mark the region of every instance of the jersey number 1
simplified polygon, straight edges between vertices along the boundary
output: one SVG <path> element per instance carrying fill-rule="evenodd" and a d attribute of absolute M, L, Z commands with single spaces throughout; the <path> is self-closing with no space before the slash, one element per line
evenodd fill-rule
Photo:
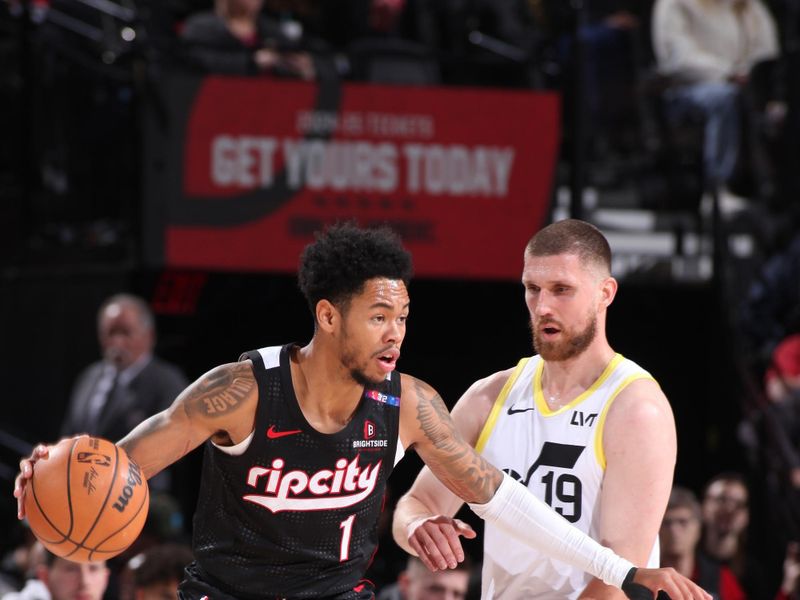
<path fill-rule="evenodd" d="M 349 552 L 353 525 L 356 515 L 352 514 L 346 519 L 340 523 L 339 527 L 342 531 L 342 536 L 340 546 L 340 562 L 343 562 L 349 559 Z"/>

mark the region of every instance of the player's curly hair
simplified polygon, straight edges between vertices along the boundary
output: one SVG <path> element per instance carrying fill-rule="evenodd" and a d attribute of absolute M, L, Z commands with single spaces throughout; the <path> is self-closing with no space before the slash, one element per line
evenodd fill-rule
<path fill-rule="evenodd" d="M 298 274 L 299 286 L 313 314 L 319 301 L 325 298 L 344 311 L 352 297 L 362 291 L 365 283 L 370 279 L 378 277 L 401 280 L 408 285 L 412 275 L 412 262 L 410 254 L 402 245 L 399 236 L 387 227 L 373 228 L 361 228 L 351 222 L 334 224 L 316 235 L 316 240 L 305 248 L 302 254 Z"/>

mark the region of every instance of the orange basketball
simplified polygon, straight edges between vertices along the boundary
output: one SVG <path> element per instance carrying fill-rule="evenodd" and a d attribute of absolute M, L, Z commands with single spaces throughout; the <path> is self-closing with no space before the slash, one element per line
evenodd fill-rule
<path fill-rule="evenodd" d="M 124 450 L 107 440 L 84 435 L 61 441 L 50 449 L 49 457 L 35 462 L 33 475 L 27 485 L 24 503 L 27 519 L 33 532 L 42 544 L 55 555 L 79 562 L 97 561 L 112 558 L 129 547 L 138 536 L 144 525 L 149 507 L 149 492 L 147 482 L 137 464 L 130 459 Z"/>

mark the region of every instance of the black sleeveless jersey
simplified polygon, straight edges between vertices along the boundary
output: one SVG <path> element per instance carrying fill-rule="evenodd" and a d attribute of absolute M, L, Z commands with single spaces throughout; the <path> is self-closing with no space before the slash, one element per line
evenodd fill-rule
<path fill-rule="evenodd" d="M 382 510 L 386 481 L 395 463 L 399 431 L 400 374 L 396 373 L 376 387 L 366 387 L 354 417 L 342 431 L 324 435 L 310 426 L 302 414 L 292 384 L 289 353 L 291 345 L 250 351 L 241 357 L 252 359 L 259 395 L 253 436 L 245 450 L 236 456 L 225 452 L 210 442 L 206 443 L 201 487 L 194 522 L 195 573 L 222 591 L 238 599 L 291 598 L 330 598 L 345 599 L 363 597 L 362 577 L 376 550 L 378 521 Z"/>

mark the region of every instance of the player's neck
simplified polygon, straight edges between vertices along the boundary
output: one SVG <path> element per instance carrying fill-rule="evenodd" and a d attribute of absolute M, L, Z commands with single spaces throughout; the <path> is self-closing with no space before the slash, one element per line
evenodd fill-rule
<path fill-rule="evenodd" d="M 615 353 L 607 343 L 593 344 L 582 353 L 575 357 L 562 361 L 545 361 L 542 377 L 542 387 L 545 398 L 551 409 L 556 410 L 570 402 L 594 384 L 614 357 Z"/>
<path fill-rule="evenodd" d="M 306 346 L 297 349 L 292 353 L 291 368 L 293 385 L 299 406 L 309 424 L 319 431 L 325 433 L 333 433 L 342 429 L 349 423 L 359 404 L 363 390 L 363 386 L 354 381 L 350 375 L 344 371 L 339 361 L 333 359 L 331 353 L 325 352 L 313 341 Z"/>

